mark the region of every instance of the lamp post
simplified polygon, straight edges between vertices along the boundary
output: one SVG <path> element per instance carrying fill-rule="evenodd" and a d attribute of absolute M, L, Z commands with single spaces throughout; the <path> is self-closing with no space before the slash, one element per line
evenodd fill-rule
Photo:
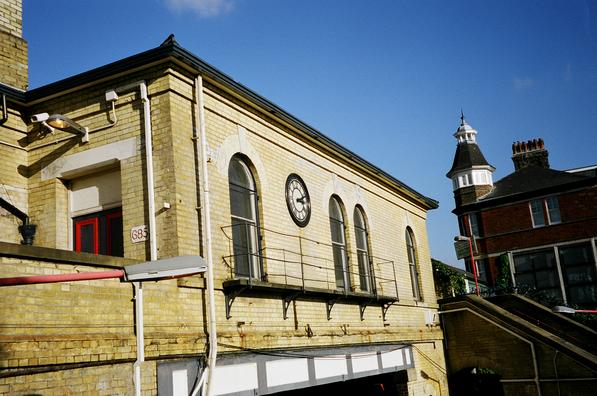
<path fill-rule="evenodd" d="M 480 292 L 478 280 L 477 268 L 476 263 L 474 257 L 472 242 L 472 237 L 470 237 L 459 235 L 454 238 L 455 243 L 456 242 L 468 242 L 471 261 L 473 269 L 473 272 L 475 283 L 476 292 L 477 296 L 480 296 Z"/>
<path fill-rule="evenodd" d="M 569 314 L 580 313 L 584 313 L 597 314 L 597 309 L 591 309 L 593 310 L 587 309 L 575 309 L 570 307 L 564 306 L 555 306 L 552 308 L 552 312 L 559 313 Z"/>

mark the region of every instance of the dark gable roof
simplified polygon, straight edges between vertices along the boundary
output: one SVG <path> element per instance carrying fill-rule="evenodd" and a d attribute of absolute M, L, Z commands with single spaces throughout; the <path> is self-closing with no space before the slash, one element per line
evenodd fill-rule
<path fill-rule="evenodd" d="M 0 93 L 6 93 L 8 99 L 27 104 L 80 86 L 92 84 L 101 80 L 110 78 L 116 75 L 141 69 L 150 65 L 170 60 L 174 60 L 187 66 L 213 81 L 226 87 L 242 97 L 300 130 L 304 135 L 324 146 L 331 149 L 372 174 L 386 181 L 429 209 L 434 209 L 438 207 L 438 201 L 423 195 L 361 157 L 332 140 L 314 128 L 300 120 L 260 95 L 241 84 L 180 46 L 171 34 L 160 46 L 77 75 L 35 89 L 27 92 L 22 92 L 0 85 Z"/>
<path fill-rule="evenodd" d="M 454 173 L 458 171 L 471 168 L 474 166 L 489 166 L 493 168 L 487 161 L 483 155 L 479 147 L 476 143 L 458 143 L 452 167 L 446 175 L 447 177 L 451 178 Z"/>
<path fill-rule="evenodd" d="M 531 199 L 545 195 L 572 190 L 593 185 L 597 185 L 597 177 L 589 177 L 577 174 L 540 167 L 534 166 L 528 166 L 512 173 L 494 183 L 494 187 L 491 192 L 474 203 L 457 208 L 454 212 L 462 213 L 520 200 Z"/>

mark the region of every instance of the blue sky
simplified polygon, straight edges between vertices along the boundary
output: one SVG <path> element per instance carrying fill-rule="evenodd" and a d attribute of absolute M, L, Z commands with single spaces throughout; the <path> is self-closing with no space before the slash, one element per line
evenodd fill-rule
<path fill-rule="evenodd" d="M 30 86 L 37 87 L 157 46 L 172 32 L 185 48 L 422 193 L 440 201 L 440 208 L 429 213 L 428 230 L 432 257 L 461 267 L 453 252 L 452 239 L 458 233 L 451 184 L 445 175 L 452 163 L 456 142 L 452 135 L 458 127 L 461 107 L 469 123 L 478 130 L 478 143 L 489 162 L 496 167 L 494 181 L 512 172 L 511 145 L 514 141 L 543 137 L 555 170 L 597 164 L 597 2 L 578 0 L 456 1 L 240 0 L 140 0 L 115 1 L 24 0 L 24 37 L 29 42 Z"/>

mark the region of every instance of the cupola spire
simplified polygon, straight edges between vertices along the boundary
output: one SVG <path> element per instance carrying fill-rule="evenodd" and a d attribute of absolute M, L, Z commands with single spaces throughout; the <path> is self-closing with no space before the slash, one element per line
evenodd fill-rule
<path fill-rule="evenodd" d="M 459 127 L 454 135 L 458 142 L 458 144 L 465 143 L 476 143 L 476 137 L 477 131 L 468 124 L 465 119 L 462 108 L 461 111 L 461 122 Z"/>

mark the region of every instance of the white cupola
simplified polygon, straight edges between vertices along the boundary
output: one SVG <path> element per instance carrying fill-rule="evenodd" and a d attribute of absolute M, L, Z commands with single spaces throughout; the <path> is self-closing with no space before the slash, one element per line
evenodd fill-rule
<path fill-rule="evenodd" d="M 461 111 L 461 123 L 454 136 L 457 140 L 457 147 L 452 167 L 446 176 L 452 180 L 454 191 L 465 187 L 486 186 L 493 187 L 492 174 L 495 168 L 489 164 L 483 155 L 476 141 L 477 131 L 467 123 Z"/>

